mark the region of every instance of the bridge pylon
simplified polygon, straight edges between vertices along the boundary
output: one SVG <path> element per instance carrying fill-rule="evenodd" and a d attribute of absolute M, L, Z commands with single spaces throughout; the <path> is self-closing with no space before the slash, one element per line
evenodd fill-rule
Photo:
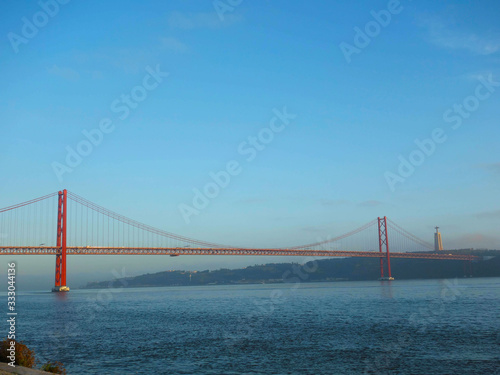
<path fill-rule="evenodd" d="M 65 292 L 69 291 L 69 287 L 66 286 L 66 264 L 67 230 L 67 190 L 66 189 L 58 192 L 58 204 L 57 227 L 57 244 L 58 252 L 56 255 L 55 278 L 55 285 L 52 291 L 55 292 Z"/>
<path fill-rule="evenodd" d="M 388 235 L 387 218 L 386 216 L 382 217 L 384 218 L 378 217 L 379 246 L 379 251 L 382 255 L 384 247 L 385 247 L 385 255 L 387 272 L 388 276 L 384 277 L 384 257 L 382 256 L 380 257 L 380 274 L 381 272 L 380 280 L 394 280 L 391 274 L 390 256 Z"/>

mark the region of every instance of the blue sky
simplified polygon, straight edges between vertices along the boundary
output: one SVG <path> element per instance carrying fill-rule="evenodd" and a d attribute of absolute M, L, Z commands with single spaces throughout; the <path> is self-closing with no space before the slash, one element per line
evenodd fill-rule
<path fill-rule="evenodd" d="M 483 85 L 484 80 L 500 82 L 500 5 L 497 1 L 395 2 L 387 25 L 374 29 L 366 47 L 355 46 L 356 31 L 374 27 L 373 12 L 387 14 L 388 1 L 245 1 L 218 14 L 212 1 L 123 1 L 118 3 L 74 0 L 48 9 L 54 14 L 44 20 L 40 3 L 8 1 L 1 2 L 0 78 L 4 88 L 0 92 L 1 133 L 0 144 L 0 207 L 6 206 L 65 188 L 122 214 L 169 231 L 210 241 L 255 246 L 292 246 L 339 234 L 384 214 L 416 234 L 432 242 L 432 226 L 440 225 L 445 247 L 500 248 L 499 222 L 500 158 L 498 152 L 500 87 Z M 208 259 L 144 260 L 139 266 L 135 258 L 80 261 L 77 272 L 106 274 L 112 268 L 128 267 L 131 273 L 152 272 L 170 267 L 199 269 L 252 264 L 265 259 Z M 208 205 L 186 223 L 179 209 L 180 204 L 192 205 L 193 189 L 201 189 L 211 180 L 208 173 L 223 170 L 229 160 L 239 161 L 242 170 Z M 84 138 L 82 131 L 96 129 L 103 119 L 112 119 L 113 130 L 61 180 L 54 171 L 54 163 L 66 164 L 67 147 L 74 149 Z M 413 141 L 428 139 L 436 128 L 442 128 L 446 138 L 407 178 L 390 188 L 386 172 L 397 174 L 401 156 L 406 159 L 418 148 Z M 250 161 L 237 150 L 241 144 L 268 126 L 276 110 L 284 110 L 297 116 Z M 150 68 L 169 73 L 153 89 L 144 91 L 146 96 L 123 120 L 111 104 L 141 85 Z M 53 259 L 31 259 L 21 258 L 30 274 L 52 274 Z M 456 105 L 467 105 L 470 109 L 457 129 L 442 117 Z M 340 47 L 344 42 L 358 49 L 348 60 Z M 31 36 L 24 21 L 44 24 Z M 483 99 L 471 99 L 480 85 Z"/>

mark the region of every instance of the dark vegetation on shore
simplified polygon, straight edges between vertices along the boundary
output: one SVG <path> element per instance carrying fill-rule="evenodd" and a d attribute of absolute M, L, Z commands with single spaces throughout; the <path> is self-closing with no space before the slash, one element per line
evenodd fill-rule
<path fill-rule="evenodd" d="M 7 338 L 0 342 L 0 362 L 7 363 L 11 362 L 10 356 L 12 347 L 11 343 L 14 343 L 15 351 L 15 365 L 28 368 L 35 368 L 37 362 L 34 351 L 29 349 L 26 345 L 19 341 L 13 340 Z M 47 372 L 66 375 L 66 371 L 61 362 L 48 362 L 43 364 L 39 369 Z"/>
<path fill-rule="evenodd" d="M 240 269 L 223 269 L 212 271 L 167 271 L 127 278 L 112 282 L 108 281 L 88 283 L 84 288 L 89 289 L 110 287 L 111 285 L 129 287 L 148 287 L 171 286 L 206 285 L 216 284 L 220 285 L 243 284 L 296 282 L 297 277 L 300 276 L 300 281 L 311 282 L 377 280 L 380 276 L 379 258 L 341 258 L 339 259 L 322 259 L 303 267 L 296 263 L 277 263 L 252 266 Z M 392 276 L 399 279 L 460 278 L 466 276 L 470 276 L 469 265 L 462 261 L 411 259 L 401 259 L 395 258 L 391 260 Z M 500 277 L 500 251 L 474 251 L 474 255 L 484 255 L 488 257 L 484 260 L 471 263 L 472 277 Z"/>

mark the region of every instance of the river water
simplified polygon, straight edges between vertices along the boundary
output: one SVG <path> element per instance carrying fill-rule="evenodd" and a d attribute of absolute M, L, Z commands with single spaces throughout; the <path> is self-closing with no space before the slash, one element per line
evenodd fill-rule
<path fill-rule="evenodd" d="M 382 282 L 295 283 L 281 284 L 124 289 L 116 282 L 113 289 L 99 290 L 74 290 L 66 294 L 43 292 L 25 292 L 17 296 L 17 337 L 34 350 L 39 361 L 58 360 L 64 363 L 69 374 L 347 374 L 500 374 L 500 278 L 421 280 Z M 4 318 L 3 329 L 7 333 L 7 324 Z"/>

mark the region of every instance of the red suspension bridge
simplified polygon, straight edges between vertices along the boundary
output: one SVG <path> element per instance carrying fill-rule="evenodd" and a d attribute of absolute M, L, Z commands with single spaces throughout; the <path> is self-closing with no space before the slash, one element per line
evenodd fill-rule
<path fill-rule="evenodd" d="M 379 258 L 381 278 L 392 279 L 390 262 L 390 258 L 401 258 L 472 261 L 480 257 L 464 254 L 450 254 L 443 252 L 432 252 L 433 245 L 415 236 L 385 217 L 376 219 L 352 231 L 336 237 L 305 245 L 283 248 L 251 248 L 230 246 L 199 240 L 170 233 L 128 218 L 107 209 L 66 190 L 0 209 L 0 255 L 56 255 L 54 291 L 67 291 L 66 276 L 67 255 L 239 255 L 262 256 L 354 257 Z M 389 228 L 391 232 L 391 251 L 389 251 Z"/>

